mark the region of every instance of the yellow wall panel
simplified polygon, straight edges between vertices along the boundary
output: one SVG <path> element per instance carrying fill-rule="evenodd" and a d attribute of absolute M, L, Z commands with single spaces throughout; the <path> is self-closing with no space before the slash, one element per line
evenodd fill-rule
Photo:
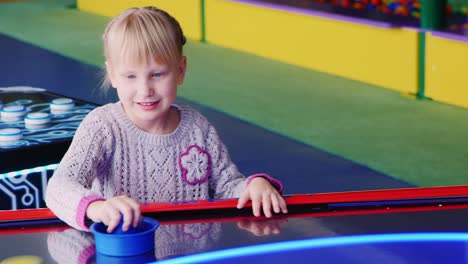
<path fill-rule="evenodd" d="M 222 0 L 206 0 L 206 36 L 207 42 L 260 55 L 266 57 L 296 65 L 377 85 L 404 92 L 417 93 L 417 49 L 418 45 L 417 32 L 410 30 L 381 28 L 317 17 Z"/>
<path fill-rule="evenodd" d="M 466 76 L 468 76 L 468 43 L 432 36 L 429 32 L 426 36 L 426 96 L 430 97 L 435 100 L 464 107 L 468 107 L 468 84 Z"/>
<path fill-rule="evenodd" d="M 139 1 L 131 0 L 78 0 L 77 3 L 78 9 L 88 12 L 111 17 L 130 7 L 155 6 L 165 10 L 175 17 L 181 25 L 187 38 L 195 40 L 201 40 L 202 33 L 201 32 L 201 0 L 195 0 L 137 0 Z"/>

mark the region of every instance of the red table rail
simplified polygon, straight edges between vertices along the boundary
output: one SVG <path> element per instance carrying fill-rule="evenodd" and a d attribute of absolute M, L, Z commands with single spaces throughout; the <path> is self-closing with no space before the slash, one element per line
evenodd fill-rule
<path fill-rule="evenodd" d="M 285 198 L 288 206 L 299 205 L 313 205 L 339 203 L 368 202 L 389 201 L 445 198 L 468 197 L 468 186 L 449 186 L 447 187 L 404 188 L 402 189 L 376 190 L 328 193 L 304 194 L 286 195 Z M 218 199 L 216 200 L 204 200 L 177 202 L 158 202 L 140 205 L 143 213 L 174 212 L 200 210 L 223 209 L 236 208 L 237 203 L 237 199 Z M 31 220 L 40 220 L 57 218 L 50 210 L 46 208 L 40 209 L 28 209 L 0 211 L 0 222 L 5 222 Z M 246 206 L 252 206 L 249 202 Z"/>

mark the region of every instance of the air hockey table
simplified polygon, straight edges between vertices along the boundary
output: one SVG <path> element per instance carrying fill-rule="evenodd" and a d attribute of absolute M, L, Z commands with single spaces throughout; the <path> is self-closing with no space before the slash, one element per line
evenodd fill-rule
<path fill-rule="evenodd" d="M 45 207 L 43 196 L 47 181 L 51 176 L 57 165 L 67 150 L 75 132 L 80 123 L 87 114 L 97 106 L 96 104 L 54 93 L 41 88 L 25 86 L 10 87 L 0 88 L 0 210 L 38 208 Z"/>
<path fill-rule="evenodd" d="M 0 245 L 3 264 L 20 263 L 138 263 L 243 263 L 261 262 L 270 263 L 423 263 L 468 263 L 468 186 L 453 186 L 447 187 L 413 188 L 387 190 L 305 194 L 286 196 L 289 214 L 279 214 L 270 219 L 252 216 L 249 208 L 239 210 L 235 208 L 237 200 L 232 199 L 143 204 L 142 209 L 146 217 L 157 219 L 161 224 L 155 233 L 155 249 L 137 256 L 115 257 L 96 253 L 93 235 L 69 227 L 59 221 L 47 208 L 0 211 Z"/>

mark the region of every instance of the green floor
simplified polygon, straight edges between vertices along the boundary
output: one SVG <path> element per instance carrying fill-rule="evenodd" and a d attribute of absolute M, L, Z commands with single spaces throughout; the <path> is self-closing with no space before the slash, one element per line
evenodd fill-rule
<path fill-rule="evenodd" d="M 248 54 L 211 45 L 189 42 L 185 51 L 190 61 L 186 82 L 180 90 L 180 96 L 215 108 L 268 129 L 357 162 L 392 176 L 420 186 L 459 185 L 468 185 L 468 109 L 461 108 L 431 101 L 419 101 L 386 89 L 293 66 Z M 103 59 L 101 45 L 101 35 L 108 18 L 82 12 L 66 6 L 73 5 L 74 1 L 47 0 L 43 1 L 8 3 L 0 3 L 0 32 L 90 64 L 103 66 Z"/>

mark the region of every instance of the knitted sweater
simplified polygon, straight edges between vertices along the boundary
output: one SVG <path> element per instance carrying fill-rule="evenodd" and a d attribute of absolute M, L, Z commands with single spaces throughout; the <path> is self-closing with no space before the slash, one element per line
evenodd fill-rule
<path fill-rule="evenodd" d="M 238 170 L 230 158 L 227 149 L 220 139 L 215 129 L 200 113 L 189 107 L 177 107 L 180 114 L 180 123 L 173 133 L 165 135 L 154 135 L 141 130 L 130 121 L 119 102 L 99 107 L 90 112 L 82 122 L 76 132 L 68 151 L 64 156 L 59 166 L 49 181 L 46 192 L 46 204 L 58 217 L 72 227 L 83 230 L 89 230 L 85 223 L 85 214 L 87 206 L 93 201 L 106 199 L 124 194 L 141 203 L 169 201 L 179 201 L 218 198 L 231 198 L 238 197 L 249 181 Z M 259 175 L 266 178 L 281 190 L 281 183 L 266 175 Z"/>

